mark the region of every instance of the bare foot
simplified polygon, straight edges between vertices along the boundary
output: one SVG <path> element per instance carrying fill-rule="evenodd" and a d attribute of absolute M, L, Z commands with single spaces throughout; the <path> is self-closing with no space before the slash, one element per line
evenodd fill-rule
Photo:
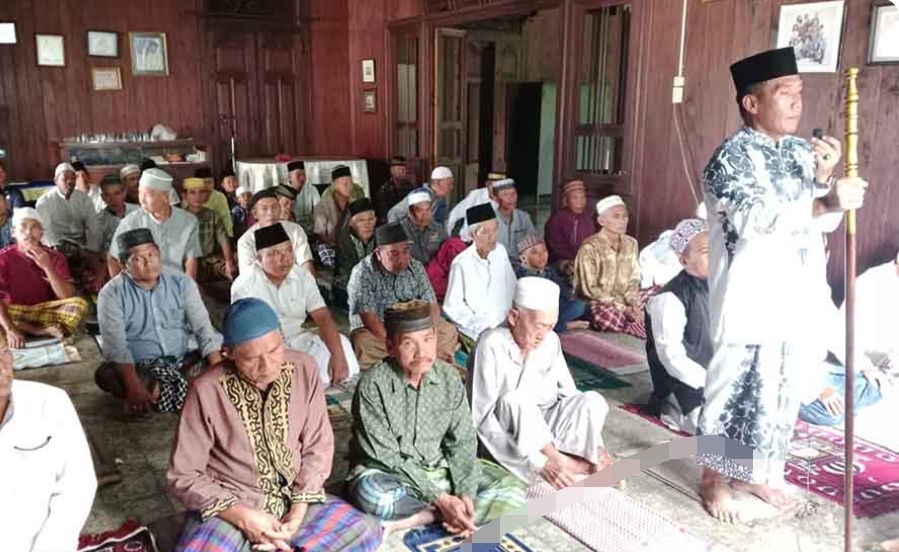
<path fill-rule="evenodd" d="M 565 453 L 561 453 L 564 460 L 563 464 L 571 473 L 579 475 L 591 475 L 597 471 L 592 463 L 582 458 Z"/>
<path fill-rule="evenodd" d="M 879 546 L 883 551 L 888 552 L 899 552 L 899 538 L 882 542 Z"/>
<path fill-rule="evenodd" d="M 770 486 L 751 484 L 736 480 L 731 483 L 733 488 L 749 493 L 772 505 L 781 510 L 787 509 L 794 504 L 794 500 L 784 491 Z"/>
<path fill-rule="evenodd" d="M 716 519 L 723 522 L 732 524 L 740 521 L 739 510 L 731 493 L 722 476 L 712 470 L 707 469 L 703 471 L 700 492 L 703 505 L 709 514 Z"/>
<path fill-rule="evenodd" d="M 566 324 L 566 329 L 569 331 L 584 330 L 589 329 L 590 323 L 586 321 L 573 321 Z"/>

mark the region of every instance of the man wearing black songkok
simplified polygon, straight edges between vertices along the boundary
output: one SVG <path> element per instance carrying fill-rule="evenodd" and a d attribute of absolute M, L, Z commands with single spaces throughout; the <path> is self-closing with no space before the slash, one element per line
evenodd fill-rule
<path fill-rule="evenodd" d="M 836 228 L 844 210 L 861 206 L 866 182 L 856 178 L 834 179 L 841 152 L 840 142 L 830 136 L 809 141 L 796 136 L 802 111 L 802 81 L 792 47 L 759 53 L 730 66 L 744 125 L 716 151 L 704 172 L 705 202 L 711 223 L 709 259 L 710 325 L 714 350 L 705 381 L 705 402 L 699 421 L 699 434 L 724 436 L 754 449 L 756 456 L 749 466 L 717 454 L 697 454 L 697 462 L 704 468 L 700 493 L 707 511 L 721 521 L 734 522 L 740 518 L 739 503 L 733 500 L 728 483 L 781 508 L 791 503 L 782 489 L 784 464 L 802 397 L 797 395 L 798 379 L 808 377 L 808 370 L 821 365 L 826 353 L 823 326 L 831 293 L 826 283 L 822 233 Z"/>

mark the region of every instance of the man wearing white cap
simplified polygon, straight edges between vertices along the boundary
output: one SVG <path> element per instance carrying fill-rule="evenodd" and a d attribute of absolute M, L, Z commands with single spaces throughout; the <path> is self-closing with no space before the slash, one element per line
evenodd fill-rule
<path fill-rule="evenodd" d="M 668 245 L 681 264 L 682 270 L 646 303 L 647 344 L 646 348 L 653 388 L 647 411 L 667 424 L 679 430 L 695 434 L 701 409 L 707 369 L 713 353 L 709 324 L 708 298 L 708 228 L 702 220 L 688 219 L 678 224 L 672 232 Z"/>
<path fill-rule="evenodd" d="M 422 187 L 412 191 L 406 198 L 406 202 L 409 206 L 408 216 L 400 222 L 411 243 L 411 253 L 412 257 L 425 265 L 435 256 L 442 243 L 447 237 L 444 225 L 440 224 L 433 220 L 432 198 L 427 188 Z"/>
<path fill-rule="evenodd" d="M 235 191 L 236 204 L 231 208 L 231 215 L 234 231 L 234 236 L 235 240 L 239 240 L 250 225 L 252 217 L 250 210 L 250 204 L 252 197 L 252 192 L 247 188 L 243 186 L 238 186 Z"/>
<path fill-rule="evenodd" d="M 0 251 L 0 323 L 12 348 L 22 348 L 25 344 L 26 336 L 41 336 L 61 338 L 74 332 L 87 308 L 87 301 L 77 296 L 71 273 L 64 255 L 42 244 L 44 234 L 42 217 L 34 208 L 20 207 L 15 210 L 13 217 L 13 232 L 16 242 Z"/>
<path fill-rule="evenodd" d="M 553 281 L 536 277 L 524 277 L 518 281 L 512 308 L 508 315 L 507 324 L 482 333 L 470 357 L 468 385 L 473 419 L 482 447 L 498 462 L 525 482 L 532 483 L 540 476 L 558 490 L 571 485 L 577 476 L 593 474 L 612 462 L 604 446 L 602 429 L 609 409 L 605 399 L 595 391 L 583 393 L 578 390 L 565 361 L 559 338 L 552 330 L 557 321 L 560 289 Z"/>
<path fill-rule="evenodd" d="M 597 218 L 601 230 L 582 243 L 574 264 L 573 285 L 577 295 L 589 301 L 593 328 L 597 330 L 624 333 L 643 339 L 647 338 L 643 322 L 646 294 L 640 291 L 641 275 L 638 260 L 638 245 L 636 240 L 626 234 L 629 219 L 627 209 L 621 197 L 614 195 L 601 200 L 596 204 Z"/>
<path fill-rule="evenodd" d="M 113 277 L 123 270 L 119 262 L 121 255 L 118 249 L 118 236 L 132 229 L 145 228 L 150 230 L 162 256 L 164 270 L 183 272 L 196 281 L 198 266 L 198 259 L 201 255 L 199 237 L 198 220 L 194 215 L 171 205 L 172 177 L 159 168 L 150 168 L 142 172 L 139 183 L 139 195 L 141 208 L 125 216 L 120 223 L 111 244 L 108 259 L 109 273 Z"/>
<path fill-rule="evenodd" d="M 517 267 L 520 262 L 517 252 L 518 243 L 527 236 L 537 234 L 529 214 L 517 208 L 518 200 L 518 195 L 514 179 L 504 179 L 493 183 L 493 192 L 497 204 L 495 208 L 497 212 L 498 234 L 497 241 L 505 247 L 513 267 Z"/>
<path fill-rule="evenodd" d="M 641 269 L 641 287 L 645 289 L 657 286 L 663 286 L 680 273 L 682 269 L 680 258 L 670 247 L 670 241 L 674 231 L 670 229 L 662 232 L 658 239 L 641 250 L 639 257 L 639 262 Z M 707 220 L 705 202 L 699 202 L 694 217 L 703 221 Z"/>
<path fill-rule="evenodd" d="M 445 224 L 449 213 L 448 205 L 449 197 L 454 185 L 454 177 L 450 169 L 444 166 L 438 166 L 432 170 L 429 183 L 422 186 L 431 196 L 431 207 L 433 214 L 433 221 L 438 224 Z M 409 215 L 409 196 L 407 196 L 390 209 L 387 216 L 388 223 L 398 222 Z"/>
<path fill-rule="evenodd" d="M 466 221 L 474 243 L 453 259 L 451 266 L 448 286 L 443 311 L 456 325 L 459 331 L 468 341 L 462 339 L 463 344 L 470 348 L 481 333 L 500 324 L 506 317 L 511 306 L 517 280 L 504 246 L 497 242 L 497 229 L 496 214 L 490 204 L 482 204 L 469 209 L 466 214 Z"/>
<path fill-rule="evenodd" d="M 103 267 L 98 256 L 101 247 L 102 231 L 94 204 L 88 195 L 75 189 L 76 172 L 70 163 L 61 163 L 56 167 L 54 178 L 57 187 L 43 194 L 37 201 L 35 206 L 45 223 L 44 243 L 61 251 L 66 257 L 76 274 L 83 275 L 86 284 L 92 282 Z"/>

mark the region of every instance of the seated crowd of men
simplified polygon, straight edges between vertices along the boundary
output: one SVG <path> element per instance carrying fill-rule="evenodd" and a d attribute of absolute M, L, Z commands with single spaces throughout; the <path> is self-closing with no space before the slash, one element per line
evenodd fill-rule
<path fill-rule="evenodd" d="M 30 336 L 64 337 L 72 333 L 90 307 L 79 291 L 94 294 L 104 362 L 96 371 L 96 384 L 137 412 L 181 412 L 167 479 L 169 491 L 189 509 L 177 550 L 197 550 L 214 541 L 219 550 L 292 550 L 294 545 L 316 550 L 375 550 L 389 533 L 439 521 L 451 533 L 463 535 L 524 503 L 526 486 L 541 479 L 561 489 L 613 462 L 601 435 L 609 407 L 599 392 L 579 392 L 567 366 L 558 334 L 574 329 L 612 330 L 645 339 L 654 388 L 648 410 L 679 429 L 695 432 L 711 350 L 708 328 L 708 235 L 703 219 L 688 219 L 663 236 L 666 276 L 642 274 L 638 241 L 627 235 L 628 209 L 620 196 L 605 197 L 589 210 L 584 182 L 568 182 L 541 238 L 519 203 L 514 181 L 497 174 L 449 210 L 454 175 L 445 167 L 434 168 L 429 184 L 414 188 L 406 179 L 403 159 L 394 159 L 390 179 L 369 200 L 344 166 L 333 169 L 331 186 L 321 195 L 306 179 L 302 161 L 288 164 L 289 182 L 250 194 L 229 171 L 217 190 L 208 170 L 184 180 L 177 191 L 171 176 L 151 163 L 128 167 L 92 186 L 83 166 L 64 163 L 55 168 L 55 186 L 30 209 L 7 183 L 0 164 L 0 294 L 0 321 L 9 343 L 0 350 L 0 457 L 21 469 L 3 470 L 2 489 L 30 488 L 14 501 L 26 519 L 10 537 L 24 549 L 71 549 L 97 490 L 86 441 L 71 402 L 60 392 L 45 385 L 13 381 L 10 348 L 23 347 Z M 859 279 L 859 318 L 870 326 L 858 356 L 872 368 L 859 375 L 856 404 L 863 407 L 880 399 L 879 367 L 899 360 L 883 317 L 899 313 L 899 256 L 896 264 L 875 268 Z M 343 499 L 325 492 L 335 448 L 323 390 L 356 378 L 349 471 Z M 813 424 L 836 424 L 842 419 L 843 357 L 837 345 L 799 416 Z M 204 283 L 230 279 L 231 304 L 218 331 L 212 323 L 201 293 Z M 333 305 L 327 303 L 315 278 L 326 271 L 334 275 Z M 349 310 L 349 336 L 341 334 L 331 312 L 334 303 Z M 25 501 L 48 480 L 42 469 L 64 474 L 45 495 Z M 458 350 L 468 353 L 467 371 L 455 365 Z"/>

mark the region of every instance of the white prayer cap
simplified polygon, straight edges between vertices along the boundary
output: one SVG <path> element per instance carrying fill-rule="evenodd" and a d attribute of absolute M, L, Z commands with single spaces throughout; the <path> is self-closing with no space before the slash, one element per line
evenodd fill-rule
<path fill-rule="evenodd" d="M 513 303 L 516 308 L 522 308 L 535 311 L 547 312 L 550 311 L 557 311 L 559 307 L 560 288 L 556 283 L 546 278 L 528 276 L 518 280 Z"/>
<path fill-rule="evenodd" d="M 75 173 L 75 169 L 73 167 L 70 163 L 65 162 L 57 165 L 54 172 L 54 180 L 64 173 L 69 172 Z"/>
<path fill-rule="evenodd" d="M 621 197 L 617 195 L 613 195 L 602 199 L 597 202 L 596 207 L 596 211 L 597 215 L 600 215 L 607 210 L 613 207 L 625 204 Z"/>
<path fill-rule="evenodd" d="M 671 235 L 669 245 L 674 252 L 681 257 L 692 239 L 701 233 L 707 231 L 707 227 L 704 221 L 697 219 L 686 219 L 678 224 Z"/>
<path fill-rule="evenodd" d="M 123 167 L 120 171 L 120 178 L 124 179 L 132 174 L 140 174 L 141 170 L 139 166 L 134 164 L 128 164 Z"/>
<path fill-rule="evenodd" d="M 12 222 L 13 229 L 17 227 L 26 219 L 32 219 L 38 222 L 43 228 L 44 223 L 40 214 L 36 209 L 28 207 L 21 207 L 15 209 L 13 213 Z"/>
<path fill-rule="evenodd" d="M 409 207 L 411 207 L 418 204 L 432 201 L 431 195 L 426 188 L 418 188 L 409 193 L 408 198 L 408 203 Z"/>
<path fill-rule="evenodd" d="M 236 197 L 240 197 L 242 195 L 247 193 L 251 193 L 249 189 L 248 189 L 244 186 L 238 186 L 235 191 L 235 195 Z"/>
<path fill-rule="evenodd" d="M 434 168 L 431 174 L 431 180 L 440 179 L 453 178 L 453 175 L 450 169 L 444 166 L 439 166 Z"/>
<path fill-rule="evenodd" d="M 515 181 L 510 178 L 505 178 L 494 182 L 492 186 L 494 193 L 508 188 L 515 188 Z"/>
<path fill-rule="evenodd" d="M 172 190 L 172 177 L 164 171 L 158 168 L 150 168 L 143 172 L 139 181 L 139 186 L 162 192 L 168 192 Z"/>
<path fill-rule="evenodd" d="M 708 216 L 707 209 L 705 202 L 700 202 L 697 207 L 695 214 L 696 218 L 706 221 L 708 220 Z"/>

